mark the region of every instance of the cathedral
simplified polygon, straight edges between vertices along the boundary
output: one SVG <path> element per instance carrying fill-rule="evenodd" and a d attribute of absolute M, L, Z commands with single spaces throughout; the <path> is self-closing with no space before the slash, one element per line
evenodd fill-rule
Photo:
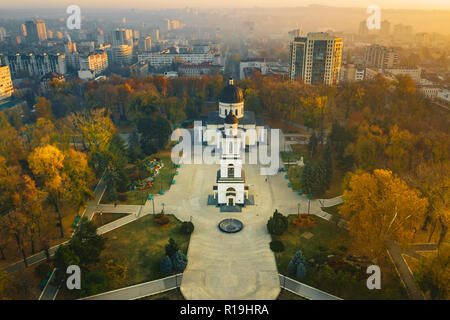
<path fill-rule="evenodd" d="M 224 130 L 224 122 L 228 114 L 234 115 L 238 120 L 238 127 L 240 131 L 245 133 L 243 137 L 245 143 L 244 147 L 247 151 L 249 147 L 255 146 L 259 143 L 264 141 L 264 123 L 262 118 L 257 117 L 253 111 L 244 111 L 244 99 L 242 89 L 234 85 L 233 78 L 229 78 L 228 84 L 224 87 L 219 96 L 219 111 L 210 111 L 206 117 L 202 117 L 203 126 L 206 131 L 205 138 L 205 142 L 209 145 L 215 145 L 218 143 L 216 134 L 212 134 L 208 136 L 207 132 L 212 132 L 217 130 L 222 131 Z"/>
<path fill-rule="evenodd" d="M 252 146 L 256 146 L 262 140 L 257 131 L 263 129 L 262 121 L 256 119 L 255 114 L 250 111 L 244 111 L 244 102 L 242 90 L 233 84 L 233 80 L 231 77 L 228 84 L 222 91 L 219 96 L 219 111 L 209 112 L 206 124 L 206 129 L 214 129 L 217 134 L 211 136 L 207 141 L 208 145 L 216 144 L 220 153 L 220 168 L 217 173 L 216 185 L 212 188 L 214 193 L 213 198 L 216 205 L 223 207 L 242 207 L 247 204 L 251 204 L 252 200 L 249 201 L 248 187 L 245 183 L 245 172 L 242 168 L 243 160 L 242 162 L 241 152 Z M 251 130 L 254 134 L 246 134 Z"/>

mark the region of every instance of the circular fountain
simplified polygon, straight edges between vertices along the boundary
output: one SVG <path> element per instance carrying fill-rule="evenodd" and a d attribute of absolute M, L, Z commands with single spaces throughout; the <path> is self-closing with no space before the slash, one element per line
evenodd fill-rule
<path fill-rule="evenodd" d="M 221 231 L 227 233 L 236 233 L 242 230 L 243 228 L 243 223 L 239 220 L 232 218 L 228 218 L 219 222 L 218 226 Z"/>

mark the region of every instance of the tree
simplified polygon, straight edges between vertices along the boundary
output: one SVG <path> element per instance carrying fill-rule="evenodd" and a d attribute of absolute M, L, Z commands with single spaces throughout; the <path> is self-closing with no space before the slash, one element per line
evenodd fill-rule
<path fill-rule="evenodd" d="M 354 239 L 353 245 L 369 257 L 375 257 L 381 254 L 387 247 L 390 240 L 396 241 L 402 244 L 411 243 L 419 222 L 423 219 L 428 201 L 420 197 L 417 191 L 409 188 L 407 184 L 390 171 L 378 169 L 370 173 L 355 173 L 351 178 L 348 189 L 344 191 L 343 198 L 344 202 L 338 211 L 349 219 L 349 231 Z"/>
<path fill-rule="evenodd" d="M 161 260 L 160 269 L 163 274 L 171 274 L 173 271 L 173 266 L 172 261 L 170 257 L 166 255 L 165 257 Z"/>
<path fill-rule="evenodd" d="M 54 266 L 56 269 L 55 276 L 57 281 L 63 281 L 67 276 L 66 271 L 68 266 L 73 265 L 79 265 L 79 258 L 74 251 L 69 242 L 69 244 L 63 244 L 59 246 L 55 254 L 53 261 Z"/>
<path fill-rule="evenodd" d="M 318 142 L 317 136 L 316 135 L 314 130 L 309 140 L 308 145 L 308 151 L 311 157 L 315 156 L 317 150 Z"/>
<path fill-rule="evenodd" d="M 280 235 L 284 233 L 288 226 L 288 223 L 287 218 L 280 213 L 276 210 L 275 211 L 272 217 L 268 220 L 267 225 L 268 233 L 276 235 Z"/>
<path fill-rule="evenodd" d="M 182 252 L 178 250 L 174 255 L 172 258 L 173 267 L 174 271 L 179 272 L 183 272 L 185 269 L 187 265 L 187 258 Z"/>
<path fill-rule="evenodd" d="M 166 255 L 172 258 L 178 250 L 179 249 L 178 246 L 173 238 L 170 238 L 168 244 L 167 243 L 165 247 Z"/>
<path fill-rule="evenodd" d="M 285 248 L 283 242 L 280 240 L 274 240 L 270 242 L 270 247 L 273 252 L 277 255 L 282 252 L 283 252 Z"/>
<path fill-rule="evenodd" d="M 431 299 L 437 299 L 448 300 L 450 297 L 450 288 L 448 284 L 450 283 L 450 252 L 449 247 L 439 249 L 437 257 L 431 258 L 423 258 L 417 274 L 417 281 L 420 286 L 425 292 L 429 292 Z"/>
<path fill-rule="evenodd" d="M 328 141 L 322 153 L 322 159 L 325 169 L 326 173 L 325 178 L 328 186 L 331 182 L 333 175 L 333 167 L 332 150 L 330 141 Z"/>
<path fill-rule="evenodd" d="M 83 268 L 87 268 L 88 266 L 98 262 L 101 253 L 105 247 L 105 239 L 101 236 L 97 234 L 97 229 L 94 223 L 90 221 L 84 216 L 80 221 L 79 225 L 69 243 L 70 247 L 79 259 L 79 265 Z"/>
<path fill-rule="evenodd" d="M 314 179 L 314 173 L 311 161 L 306 161 L 306 162 L 302 170 L 300 180 L 301 190 L 302 188 L 303 193 L 307 194 L 311 194 L 313 189 Z"/>
<path fill-rule="evenodd" d="M 306 273 L 306 262 L 304 257 L 301 251 L 299 250 L 297 251 L 296 251 L 293 257 L 290 261 L 288 265 L 287 272 L 291 275 L 295 275 L 297 279 L 301 280 L 305 277 Z"/>
<path fill-rule="evenodd" d="M 65 154 L 55 146 L 49 145 L 35 148 L 28 157 L 28 163 L 33 173 L 41 183 L 48 196 L 49 202 L 55 207 L 58 217 L 61 238 L 65 237 L 62 222 L 62 213 L 60 208 L 62 200 L 67 200 L 78 207 L 82 205 L 93 195 L 87 186 L 87 183 L 90 177 L 90 172 L 84 154 L 75 151 L 70 149 Z"/>
<path fill-rule="evenodd" d="M 194 231 L 194 226 L 192 222 L 190 221 L 184 221 L 183 223 L 182 221 L 181 229 L 182 233 L 189 235 Z"/>
<path fill-rule="evenodd" d="M 139 138 L 137 127 L 135 126 L 130 134 L 128 138 L 128 155 L 130 159 L 130 160 L 135 161 L 139 158 L 140 158 L 141 154 Z"/>
<path fill-rule="evenodd" d="M 37 100 L 35 107 L 35 114 L 37 119 L 42 118 L 49 119 L 49 120 L 53 118 L 53 115 L 51 109 L 51 103 L 47 99 L 43 97 L 39 97 Z"/>

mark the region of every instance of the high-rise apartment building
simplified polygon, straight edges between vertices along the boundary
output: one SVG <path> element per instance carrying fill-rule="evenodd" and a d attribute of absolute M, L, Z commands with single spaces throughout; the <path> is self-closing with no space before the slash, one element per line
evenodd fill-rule
<path fill-rule="evenodd" d="M 66 66 L 65 55 L 57 53 L 55 54 L 42 53 L 37 55 L 29 54 L 21 54 L 1 56 L 2 63 L 8 66 L 11 73 L 12 78 L 16 79 L 25 76 L 42 76 L 50 72 L 54 72 L 62 74 L 66 74 Z"/>
<path fill-rule="evenodd" d="M 93 53 L 90 53 L 86 55 L 80 55 L 79 60 L 80 66 L 80 70 L 90 70 L 96 76 L 105 70 L 108 66 L 108 59 L 106 51 L 102 50 L 98 50 Z"/>
<path fill-rule="evenodd" d="M 9 98 L 13 93 L 14 88 L 13 88 L 10 71 L 8 66 L 1 66 L 1 63 L 0 65 L 0 101 Z"/>
<path fill-rule="evenodd" d="M 150 51 L 151 49 L 151 38 L 152 37 L 149 36 L 145 37 L 144 42 L 144 51 Z"/>
<path fill-rule="evenodd" d="M 376 45 L 372 45 L 365 48 L 364 59 L 365 63 L 370 66 L 373 67 L 385 69 L 386 68 L 391 68 L 397 66 L 399 58 L 398 54 L 393 48 L 389 48 L 384 46 Z"/>
<path fill-rule="evenodd" d="M 290 53 L 290 79 L 293 80 L 300 78 L 307 84 L 313 84 L 322 83 L 330 85 L 338 83 L 340 78 L 340 73 L 342 61 L 342 55 L 343 45 L 342 38 L 332 36 L 327 33 L 319 32 L 321 33 L 308 33 L 307 37 L 296 38 L 291 44 Z"/>
<path fill-rule="evenodd" d="M 133 31 L 130 29 L 119 28 L 113 31 L 113 46 L 117 47 L 123 45 L 133 46 Z"/>
<path fill-rule="evenodd" d="M 33 21 L 28 21 L 25 23 L 27 35 L 27 40 L 34 42 L 43 41 L 47 39 L 47 33 L 46 29 L 45 22 L 41 20 L 31 20 Z"/>

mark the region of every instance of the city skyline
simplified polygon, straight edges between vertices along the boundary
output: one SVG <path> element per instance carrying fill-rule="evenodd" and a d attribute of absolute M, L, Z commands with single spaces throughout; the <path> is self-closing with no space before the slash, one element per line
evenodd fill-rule
<path fill-rule="evenodd" d="M 75 3 L 81 7 L 92 8 L 135 8 L 158 9 L 165 9 L 184 8 L 188 7 L 195 8 L 273 8 L 299 7 L 315 5 L 343 8 L 364 8 L 373 5 L 377 5 L 382 9 L 421 10 L 450 10 L 450 2 L 446 0 L 432 0 L 428 1 L 422 0 L 414 0 L 410 1 L 404 0 L 396 0 L 392 1 L 384 0 L 373 1 L 367 0 L 358 1 L 352 0 L 341 1 L 337 6 L 335 1 L 329 0 L 316 0 L 312 1 L 306 0 L 280 0 L 275 3 L 270 0 L 248 0 L 244 1 L 230 0 L 225 3 L 217 1 L 213 2 L 202 0 L 187 1 L 177 0 L 165 1 L 164 3 L 154 0 L 134 0 L 125 2 L 118 0 L 102 0 L 94 2 L 86 0 L 81 0 Z M 66 7 L 69 5 L 74 4 L 73 1 L 66 1 L 46 0 L 40 1 L 37 7 L 36 2 L 32 0 L 20 0 L 13 3 L 4 3 L 0 6 L 4 8 L 17 9 L 26 9 L 31 7 L 40 8 L 53 8 Z"/>

